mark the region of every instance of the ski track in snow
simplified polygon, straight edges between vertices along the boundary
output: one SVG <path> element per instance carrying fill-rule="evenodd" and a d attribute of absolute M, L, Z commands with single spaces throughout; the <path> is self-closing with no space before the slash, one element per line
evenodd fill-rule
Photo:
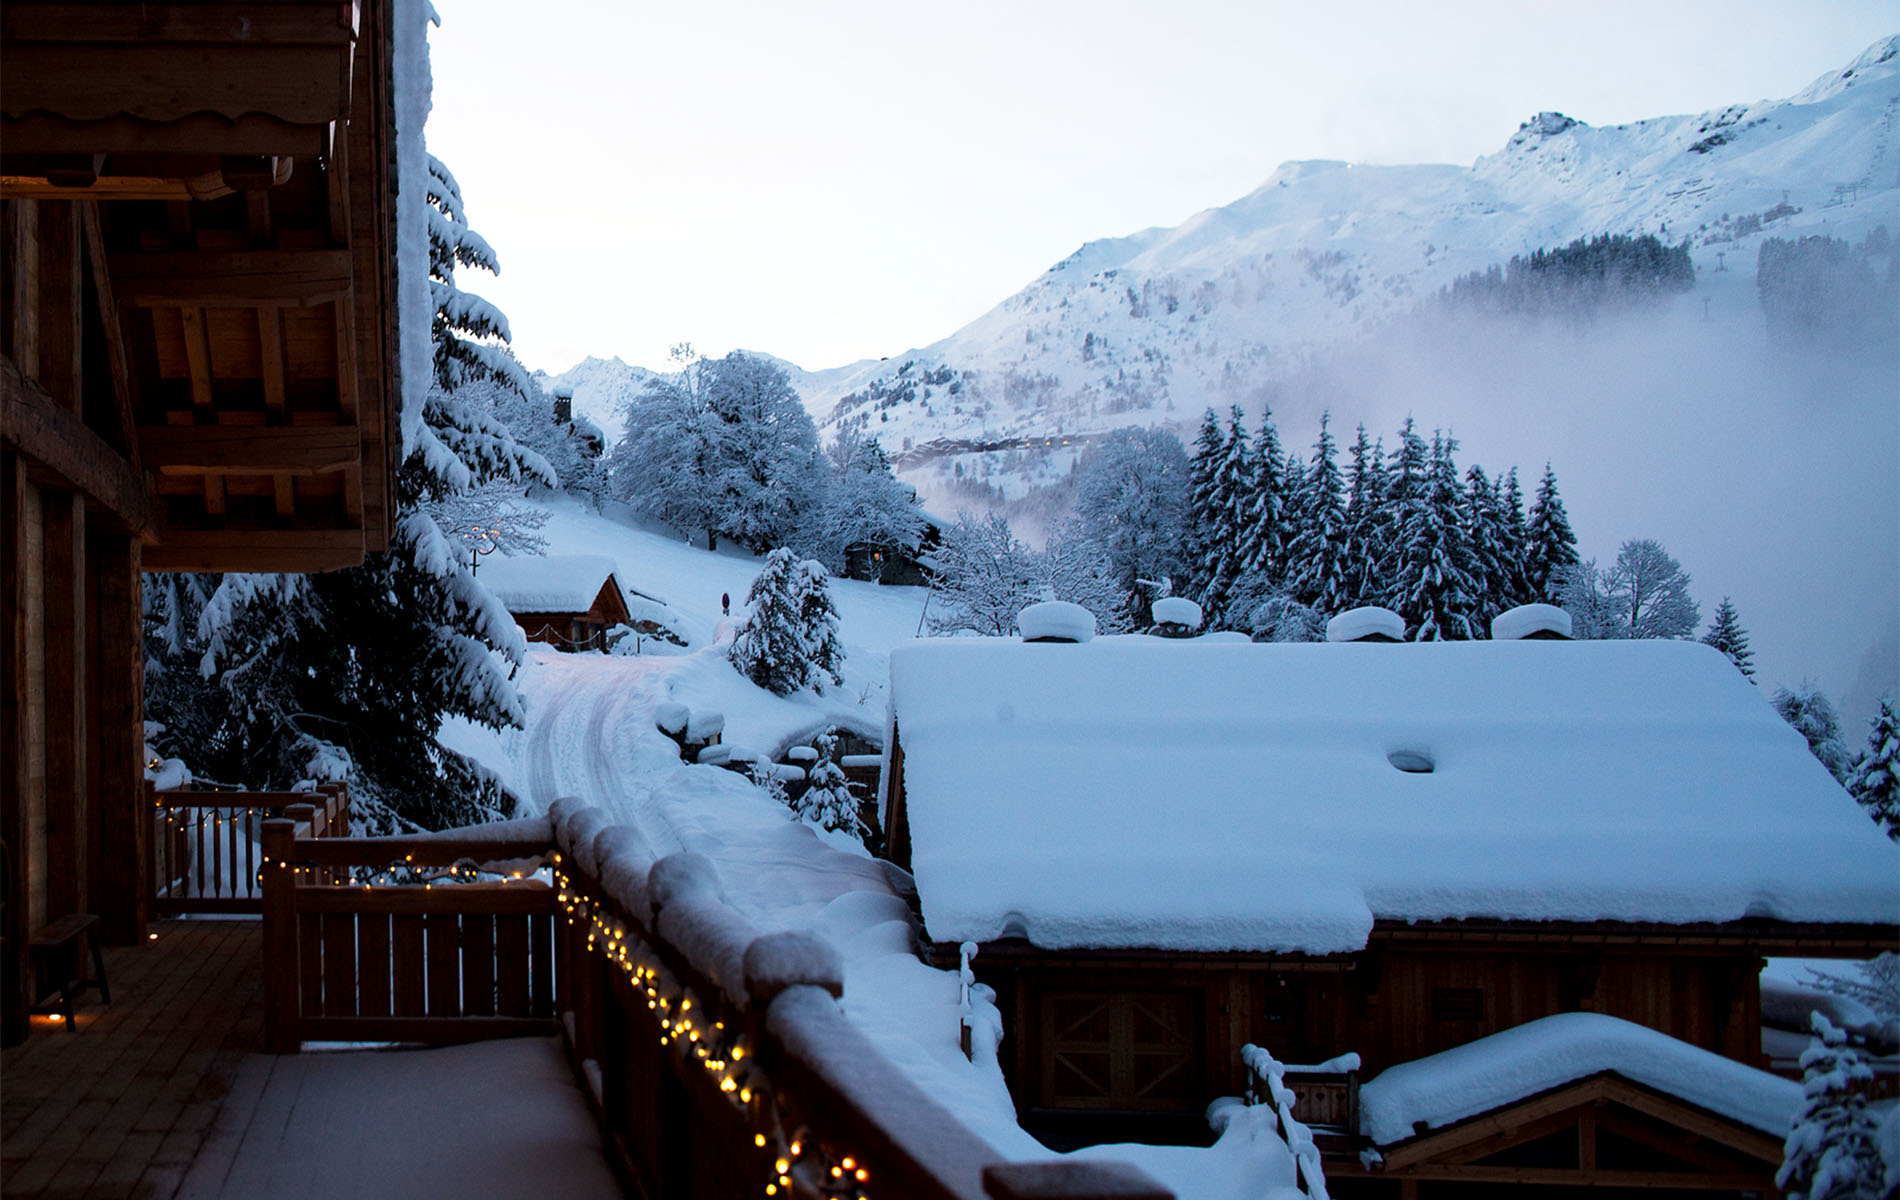
<path fill-rule="evenodd" d="M 529 802 L 544 812 L 557 798 L 571 797 L 606 810 L 618 822 L 634 824 L 656 841 L 655 850 L 662 854 L 681 849 L 676 835 L 654 809 L 651 787 L 640 778 L 641 734 L 626 731 L 643 725 L 653 738 L 665 740 L 651 725 L 651 712 L 666 699 L 665 677 L 652 660 L 574 655 L 551 657 L 538 666 L 537 704 L 531 705 L 524 739 L 529 770 Z"/>

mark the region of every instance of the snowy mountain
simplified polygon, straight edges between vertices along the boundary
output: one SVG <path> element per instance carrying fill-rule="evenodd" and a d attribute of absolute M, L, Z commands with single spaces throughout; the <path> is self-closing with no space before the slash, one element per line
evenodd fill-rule
<path fill-rule="evenodd" d="M 1607 127 L 1540 112 L 1472 166 L 1289 162 L 1251 194 L 1173 226 L 1088 243 L 961 331 L 908 353 L 814 372 L 787 367 L 825 437 L 851 423 L 875 434 L 928 504 L 948 514 L 987 495 L 1012 498 L 1066 475 L 1090 435 L 1126 425 L 1165 425 L 1187 436 L 1206 406 L 1272 407 L 1290 448 L 1305 449 L 1327 409 L 1339 431 L 1359 422 L 1388 435 L 1405 416 L 1459 433 L 1462 463 L 1558 469 L 1587 553 L 1608 560 L 1625 537 L 1658 537 L 1684 560 L 1707 612 L 1726 593 L 1752 618 L 1768 679 L 1791 683 L 1811 673 L 1859 709 L 1894 677 L 1894 632 L 1896 475 L 1893 345 L 1864 361 L 1795 361 L 1771 347 L 1754 277 L 1762 242 L 1819 234 L 1856 244 L 1882 226 L 1900 236 L 1900 36 L 1892 36 L 1792 97 Z M 1696 269 L 1695 287 L 1642 312 L 1585 323 L 1431 320 L 1434 298 L 1457 278 L 1532 252 L 1604 234 L 1652 234 L 1671 246 L 1686 244 Z M 622 404 L 648 372 L 591 358 L 553 381 L 575 386 L 578 407 L 615 436 Z M 1784 492 L 1759 481 L 1804 479 L 1801 507 L 1824 519 L 1793 521 Z"/>

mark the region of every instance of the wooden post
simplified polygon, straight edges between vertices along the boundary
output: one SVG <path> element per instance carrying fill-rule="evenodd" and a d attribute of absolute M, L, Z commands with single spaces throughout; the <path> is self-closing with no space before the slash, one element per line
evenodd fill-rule
<path fill-rule="evenodd" d="M 98 752 L 90 767 L 97 868 L 92 890 L 104 940 L 115 945 L 143 943 L 153 898 L 151 842 L 153 806 L 143 776 L 143 684 L 144 652 L 141 630 L 141 543 L 138 537 L 96 528 L 90 531 L 88 549 L 92 562 L 94 618 L 98 634 L 90 701 Z"/>
<path fill-rule="evenodd" d="M 12 1045 L 24 1040 L 29 1029 L 26 948 L 30 930 L 27 914 L 31 883 L 27 869 L 28 744 L 26 726 L 28 695 L 27 645 L 26 482 L 17 455 L 0 446 L 0 837 L 9 855 L 4 914 L 5 949 L 0 959 L 0 1044 Z"/>
<path fill-rule="evenodd" d="M 275 1054 L 288 1054 L 300 1051 L 298 956 L 294 869 L 290 865 L 297 823 L 289 819 L 273 818 L 263 822 L 263 847 L 262 916 L 266 1051 Z"/>
<path fill-rule="evenodd" d="M 49 918 L 81 911 L 88 891 L 85 880 L 87 791 L 86 614 L 86 502 L 78 492 L 43 491 L 45 607 L 45 637 L 47 905 Z"/>

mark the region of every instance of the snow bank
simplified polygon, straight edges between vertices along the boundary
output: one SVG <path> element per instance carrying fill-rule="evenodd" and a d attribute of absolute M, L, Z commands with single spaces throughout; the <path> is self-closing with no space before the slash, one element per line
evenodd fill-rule
<path fill-rule="evenodd" d="M 1607 1070 L 1778 1137 L 1787 1133 L 1802 1103 L 1801 1085 L 1687 1044 L 1649 1028 L 1602 1014 L 1578 1012 L 1545 1017 L 1432 1056 L 1391 1068 L 1361 1087 L 1360 1132 L 1384 1147 L 1415 1137 L 1417 1122 L 1435 1129 Z"/>
<path fill-rule="evenodd" d="M 1374 918 L 1725 922 L 1751 915 L 1795 921 L 1893 922 L 1900 857 L 1763 698 L 1718 652 L 1696 643 L 1516 641 L 1413 645 L 1177 643 L 1130 637 L 1054 648 L 983 639 L 922 640 L 892 651 L 893 712 L 902 742 L 914 869 L 928 933 L 936 942 L 991 941 L 1016 919 L 1035 945 L 1340 952 L 1363 948 Z M 1386 756 L 1399 747 L 1428 753 L 1436 770 L 1422 775 L 1396 770 Z"/>
<path fill-rule="evenodd" d="M 478 570 L 478 579 L 512 612 L 583 612 L 588 610 L 615 569 L 613 559 L 599 555 L 560 555 L 548 556 L 488 557 Z"/>

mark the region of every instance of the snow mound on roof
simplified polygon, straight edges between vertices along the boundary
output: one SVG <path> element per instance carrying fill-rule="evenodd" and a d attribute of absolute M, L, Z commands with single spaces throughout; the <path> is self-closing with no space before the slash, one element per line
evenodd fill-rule
<path fill-rule="evenodd" d="M 1803 1101 L 1801 1085 L 1702 1049 L 1643 1026 L 1602 1014 L 1575 1012 L 1545 1017 L 1422 1059 L 1392 1067 L 1363 1085 L 1360 1096 L 1360 1128 L 1376 1145 L 1387 1146 L 1413 1138 L 1417 1122 L 1436 1129 L 1607 1070 L 1778 1137 L 1786 1134 Z"/>
<path fill-rule="evenodd" d="M 1336 952 L 1363 949 L 1374 920 L 1728 922 L 1754 916 L 1794 921 L 1891 923 L 1900 909 L 1900 854 L 1722 654 L 1700 643 L 1519 641 L 1422 644 L 1218 644 L 1110 637 L 1050 650 L 997 639 L 921 639 L 891 651 L 892 711 L 901 745 L 914 870 L 928 934 L 937 942 L 993 941 L 1015 920 L 1036 946 Z M 1401 747 L 1429 755 L 1432 773 L 1398 771 L 1387 756 Z"/>
<path fill-rule="evenodd" d="M 1080 643 L 1089 641 L 1095 636 L 1097 625 L 1094 615 L 1083 606 L 1069 602 L 1051 600 L 1029 605 L 1018 616 L 1018 627 L 1025 640 L 1054 639 Z"/>
<path fill-rule="evenodd" d="M 1200 605 L 1187 597 L 1169 596 L 1155 601 L 1152 606 L 1152 619 L 1157 624 L 1178 625 L 1190 630 L 1199 628 L 1203 620 L 1203 612 Z"/>
<path fill-rule="evenodd" d="M 1327 621 L 1326 632 L 1328 642 L 1350 642 L 1380 634 L 1395 641 L 1403 641 L 1405 636 L 1405 622 L 1397 612 L 1378 606 L 1362 606 L 1338 614 Z"/>
<path fill-rule="evenodd" d="M 1519 640 L 1539 632 L 1552 632 L 1567 638 L 1573 637 L 1573 624 L 1571 616 L 1561 608 L 1543 602 L 1516 606 L 1494 617 L 1490 626 L 1493 640 Z"/>
<path fill-rule="evenodd" d="M 512 612 L 583 612 L 589 609 L 615 567 L 614 560 L 602 555 L 548 556 L 491 557 L 481 563 L 477 578 Z"/>

